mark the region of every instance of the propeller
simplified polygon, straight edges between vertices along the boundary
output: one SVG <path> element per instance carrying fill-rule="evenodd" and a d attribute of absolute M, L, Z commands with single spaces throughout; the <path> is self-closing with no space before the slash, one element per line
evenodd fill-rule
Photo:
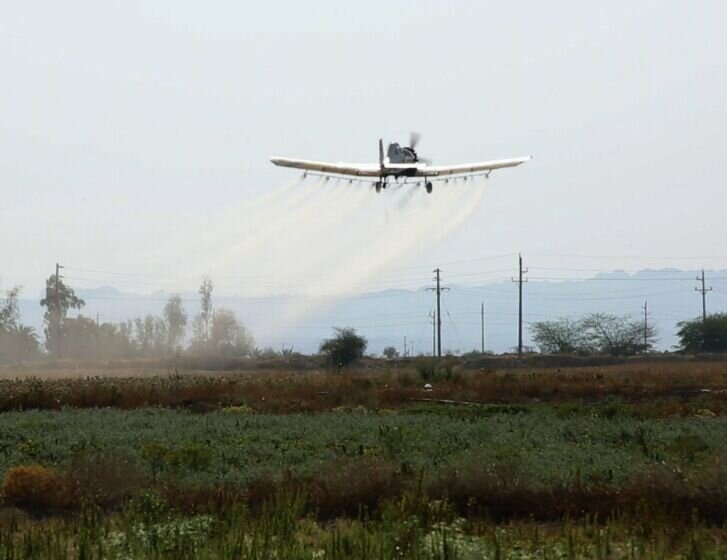
<path fill-rule="evenodd" d="M 420 141 L 422 136 L 420 133 L 412 131 L 410 133 L 410 137 L 409 146 L 412 150 L 416 150 L 416 147 Z M 428 158 L 419 157 L 417 153 L 417 160 L 427 165 L 432 165 L 432 160 Z"/>

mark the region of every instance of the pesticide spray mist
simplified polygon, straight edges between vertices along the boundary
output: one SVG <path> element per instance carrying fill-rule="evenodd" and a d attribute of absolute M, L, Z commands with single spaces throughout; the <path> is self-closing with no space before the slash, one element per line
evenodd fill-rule
<path fill-rule="evenodd" d="M 216 282 L 229 278 L 243 295 L 295 294 L 283 311 L 255 326 L 256 334 L 262 341 L 269 335 L 275 335 L 280 325 L 290 325 L 335 302 L 337 298 L 360 293 L 369 288 L 372 282 L 451 234 L 476 211 L 484 195 L 485 180 L 451 180 L 446 184 L 438 183 L 433 194 L 427 194 L 423 187 L 413 184 L 392 184 L 378 196 L 370 184 L 340 179 L 310 178 L 286 186 L 262 199 L 255 200 L 235 210 L 236 217 L 209 234 L 208 239 L 214 246 L 202 266 Z"/>

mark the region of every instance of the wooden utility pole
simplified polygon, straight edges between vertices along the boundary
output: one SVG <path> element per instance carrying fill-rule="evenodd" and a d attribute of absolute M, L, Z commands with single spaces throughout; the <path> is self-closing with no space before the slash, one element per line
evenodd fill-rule
<path fill-rule="evenodd" d="M 704 269 L 701 270 L 701 276 L 696 277 L 697 281 L 701 282 L 701 288 L 695 287 L 694 290 L 701 293 L 702 297 L 702 308 L 703 322 L 706 322 L 707 315 L 706 310 L 706 293 L 712 291 L 712 287 L 706 288 L 705 285 L 705 276 Z"/>
<path fill-rule="evenodd" d="M 62 319 L 60 296 L 60 269 L 64 267 L 58 263 L 56 263 L 55 268 L 54 299 L 55 328 L 56 344 L 56 359 L 60 359 L 61 355 L 61 317 Z"/>
<path fill-rule="evenodd" d="M 645 300 L 644 304 L 642 308 L 644 317 L 644 353 L 647 353 L 649 349 L 648 342 L 648 300 Z"/>
<path fill-rule="evenodd" d="M 432 311 L 430 315 L 431 320 L 433 328 L 432 347 L 432 356 L 434 357 L 436 354 L 436 311 Z"/>
<path fill-rule="evenodd" d="M 481 353 L 484 354 L 485 352 L 485 306 L 484 301 L 481 304 Z"/>
<path fill-rule="evenodd" d="M 522 298 L 523 288 L 523 284 L 528 281 L 522 277 L 529 271 L 527 269 L 523 269 L 523 260 L 521 254 L 519 254 L 519 274 L 518 279 L 511 279 L 511 281 L 518 284 L 518 357 L 522 357 L 522 337 L 523 315 L 523 302 Z"/>

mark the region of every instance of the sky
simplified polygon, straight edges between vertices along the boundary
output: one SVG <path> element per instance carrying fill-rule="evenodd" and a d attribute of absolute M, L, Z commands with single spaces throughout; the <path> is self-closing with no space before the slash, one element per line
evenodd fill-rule
<path fill-rule="evenodd" d="M 672 267 L 727 269 L 723 137 L 727 126 L 727 36 L 723 28 L 727 7 L 722 1 L 504 2 L 463 1 L 455 2 L 194 2 L 178 0 L 149 2 L 15 2 L 4 6 L 0 26 L 0 252 L 0 288 L 23 284 L 26 294 L 37 295 L 59 261 L 72 284 L 85 289 L 110 284 L 140 292 L 193 289 L 205 273 L 217 278 L 222 294 L 307 289 L 324 278 L 350 283 L 350 290 L 430 283 L 432 267 L 483 281 L 493 269 L 504 278 L 515 272 L 517 252 L 540 277 L 589 276 L 600 270 Z M 518 168 L 493 173 L 481 197 L 446 194 L 436 188 L 430 199 L 386 192 L 378 195 L 343 185 L 298 185 L 296 172 L 272 166 L 272 155 L 334 161 L 376 161 L 378 138 L 405 142 L 411 129 L 424 135 L 418 150 L 439 165 L 533 154 L 534 160 Z M 505 265 L 489 266 L 487 258 L 510 255 Z M 242 245 L 255 238 L 254 250 Z"/>

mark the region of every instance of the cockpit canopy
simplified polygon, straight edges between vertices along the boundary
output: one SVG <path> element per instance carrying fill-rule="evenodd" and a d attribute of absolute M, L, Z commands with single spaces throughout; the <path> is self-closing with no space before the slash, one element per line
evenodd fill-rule
<path fill-rule="evenodd" d="M 389 143 L 387 151 L 387 155 L 390 163 L 417 163 L 419 160 L 416 151 L 410 147 L 403 147 L 397 143 Z"/>

